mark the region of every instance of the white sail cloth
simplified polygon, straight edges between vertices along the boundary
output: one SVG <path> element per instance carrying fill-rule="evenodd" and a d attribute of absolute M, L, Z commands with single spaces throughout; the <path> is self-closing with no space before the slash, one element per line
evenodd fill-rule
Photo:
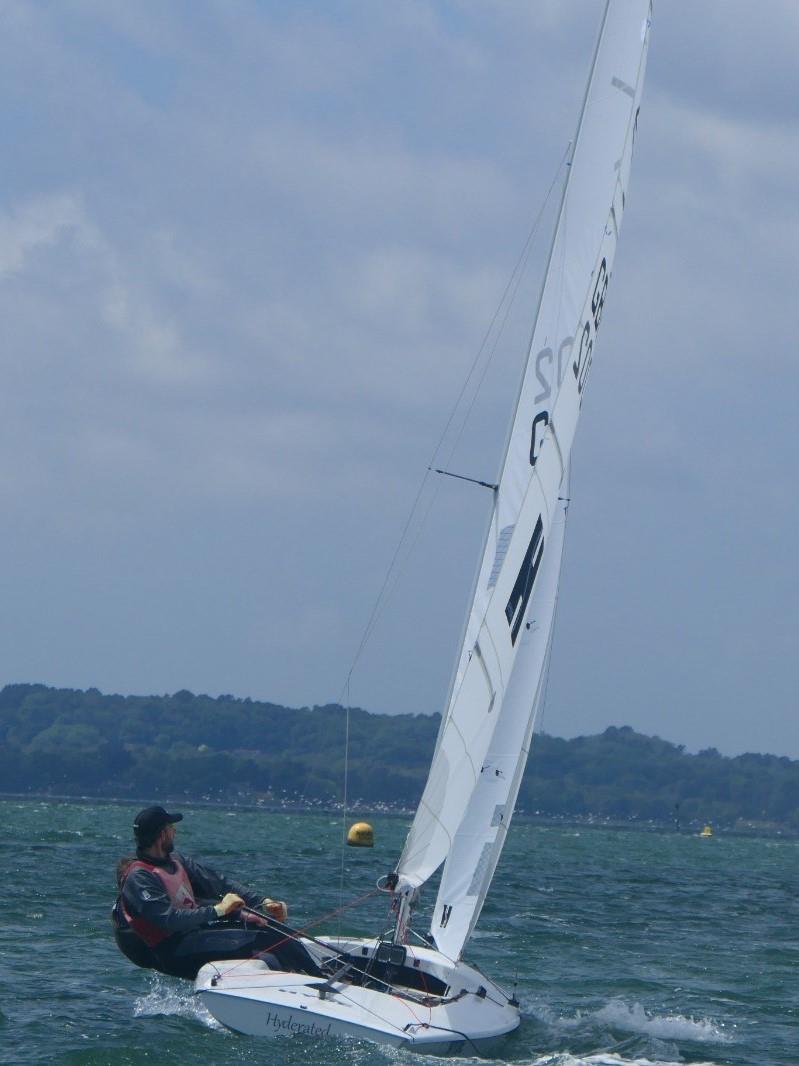
<path fill-rule="evenodd" d="M 489 760 L 507 747 L 509 736 L 524 741 L 504 770 L 518 791 L 552 622 L 533 631 L 524 625 L 537 601 L 537 586 L 559 569 L 560 548 L 552 529 L 571 450 L 612 269 L 625 201 L 649 36 L 651 0 L 608 0 L 566 181 L 526 367 L 494 505 L 494 510 L 452 687 L 424 793 L 398 865 L 400 889 L 408 890 L 423 884 L 450 854 L 437 912 L 434 918 L 437 941 L 456 957 L 473 926 L 504 840 L 482 806 L 481 780 Z M 518 683 L 514 675 L 518 655 L 525 665 Z M 505 808 L 516 798 L 509 790 Z"/>
<path fill-rule="evenodd" d="M 477 921 L 511 821 L 537 717 L 545 698 L 547 671 L 557 600 L 568 504 L 565 498 L 559 503 L 528 610 L 528 619 L 519 637 L 519 649 L 503 706 L 477 783 L 472 793 L 446 861 L 431 923 L 431 931 L 438 949 L 453 959 L 457 958 Z"/>

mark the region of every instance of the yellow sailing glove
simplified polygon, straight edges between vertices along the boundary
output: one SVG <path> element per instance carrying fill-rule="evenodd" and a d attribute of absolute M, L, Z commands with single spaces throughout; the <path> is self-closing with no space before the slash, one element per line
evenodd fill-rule
<path fill-rule="evenodd" d="M 279 921 L 285 922 L 288 915 L 288 909 L 286 903 L 282 901 L 275 901 L 269 898 L 265 898 L 262 903 L 261 908 L 271 915 L 270 916 Z"/>
<path fill-rule="evenodd" d="M 219 918 L 225 916 L 245 905 L 245 901 L 236 893 L 227 893 L 220 902 L 214 905 L 214 909 Z"/>

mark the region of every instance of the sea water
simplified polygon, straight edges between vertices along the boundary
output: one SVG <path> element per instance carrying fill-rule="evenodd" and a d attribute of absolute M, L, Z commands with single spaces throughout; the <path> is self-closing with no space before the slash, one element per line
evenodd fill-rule
<path fill-rule="evenodd" d="M 523 1023 L 489 1061 L 534 1066 L 689 1064 L 799 1066 L 799 843 L 791 841 L 591 828 L 543 827 L 519 819 L 515 823 L 467 958 L 520 999 Z M 118 953 L 110 933 L 109 910 L 115 894 L 113 870 L 117 857 L 129 851 L 134 806 L 121 804 L 0 801 L 2 896 L 0 907 L 0 1059 L 3 1063 L 128 1064 L 152 1062 L 351 1064 L 413 1066 L 442 1060 L 358 1042 L 317 1041 L 301 1037 L 265 1041 L 225 1031 L 205 1012 L 187 983 L 137 969 Z M 376 842 L 374 849 L 341 849 L 342 818 L 320 813 L 273 813 L 182 805 L 186 817 L 178 828 L 178 848 L 275 898 L 287 899 L 293 924 L 302 927 L 372 890 L 377 878 L 391 869 L 407 829 L 407 818 L 374 815 Z M 377 893 L 311 930 L 372 935 L 391 925 L 385 896 Z"/>

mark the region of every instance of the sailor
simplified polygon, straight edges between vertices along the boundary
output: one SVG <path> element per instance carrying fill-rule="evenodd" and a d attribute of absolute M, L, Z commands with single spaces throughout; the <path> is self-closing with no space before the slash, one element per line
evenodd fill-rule
<path fill-rule="evenodd" d="M 286 903 L 272 900 L 174 851 L 176 824 L 182 820 L 182 813 L 168 813 L 162 806 L 152 806 L 140 811 L 133 824 L 137 855 L 121 859 L 117 868 L 119 895 L 112 912 L 115 939 L 121 951 L 136 964 L 175 976 L 193 979 L 203 964 L 220 959 L 240 959 L 260 956 L 273 968 L 322 975 L 312 958 L 288 927 L 279 925 L 288 917 Z M 247 912 L 246 908 L 260 909 L 272 916 L 274 924 Z"/>

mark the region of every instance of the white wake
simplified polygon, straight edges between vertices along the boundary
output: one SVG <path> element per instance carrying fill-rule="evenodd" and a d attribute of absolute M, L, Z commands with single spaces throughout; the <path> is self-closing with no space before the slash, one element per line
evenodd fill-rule
<path fill-rule="evenodd" d="M 640 1004 L 636 1003 L 630 1006 L 620 1000 L 613 1000 L 590 1017 L 630 1032 L 638 1033 L 659 1039 L 688 1041 L 706 1043 L 730 1043 L 733 1038 L 722 1027 L 708 1019 L 687 1017 L 682 1015 L 660 1015 L 648 1013 Z"/>
<path fill-rule="evenodd" d="M 158 975 L 152 975 L 151 980 L 151 988 L 149 992 L 136 998 L 133 1007 L 134 1017 L 158 1016 L 177 1016 L 193 1019 L 212 1029 L 224 1029 L 204 1007 L 198 997 L 194 995 L 190 985 L 182 982 L 179 986 Z"/>

